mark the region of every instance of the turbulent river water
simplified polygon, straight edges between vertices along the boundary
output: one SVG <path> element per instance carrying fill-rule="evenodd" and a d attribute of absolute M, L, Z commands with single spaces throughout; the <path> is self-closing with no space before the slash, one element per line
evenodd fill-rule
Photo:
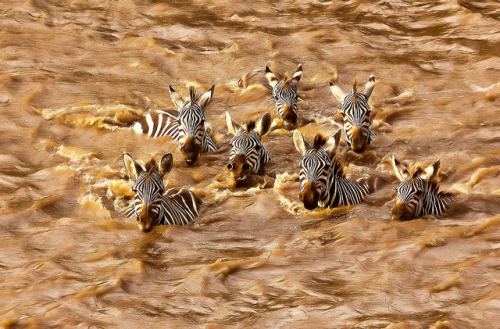
<path fill-rule="evenodd" d="M 252 1 L 43 0 L 3 1 L 0 5 L 0 325 L 9 328 L 63 327 L 92 328 L 184 327 L 191 328 L 500 328 L 500 20 L 500 6 L 495 0 L 385 1 Z M 339 86 L 347 92 L 356 78 L 361 85 L 374 73 L 377 81 L 372 96 L 374 142 L 360 155 L 348 150 L 343 137 L 337 154 L 350 178 L 376 177 L 384 184 L 358 206 L 306 211 L 299 201 L 298 164 L 300 157 L 293 144 L 292 132 L 276 126 L 263 140 L 272 157 L 263 174 L 240 186 L 230 186 L 226 170 L 230 139 L 223 114 L 227 111 L 238 121 L 261 117 L 267 111 L 278 118 L 264 75 L 266 63 L 275 71 L 292 73 L 300 62 L 305 71 L 299 86 L 299 128 L 309 140 L 319 131 L 330 136 L 341 127 L 340 105 L 328 89 L 328 80 L 338 75 Z M 143 162 L 171 151 L 175 162 L 167 181 L 171 187 L 191 187 L 205 202 L 200 216 L 188 226 L 162 226 L 145 235 L 125 213 L 133 194 L 121 161 L 124 151 Z M 191 168 L 182 161 L 177 142 L 168 137 L 153 139 L 135 132 L 129 127 L 151 109 L 174 109 L 168 90 L 169 84 L 185 96 L 192 85 L 202 92 L 216 84 L 213 101 L 206 110 L 206 120 L 219 151 L 203 154 Z M 442 217 L 429 216 L 404 223 L 390 220 L 398 183 L 389 164 L 392 154 L 414 168 L 441 160 L 441 188 L 457 196 L 452 208 Z"/>

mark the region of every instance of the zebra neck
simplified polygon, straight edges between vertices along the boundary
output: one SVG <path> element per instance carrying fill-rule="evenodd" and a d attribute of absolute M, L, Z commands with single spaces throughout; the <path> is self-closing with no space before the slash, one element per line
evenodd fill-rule
<path fill-rule="evenodd" d="M 363 199 L 368 193 L 368 187 L 360 184 L 356 182 L 350 181 L 345 177 L 344 166 L 335 158 L 333 158 L 324 193 L 321 197 L 320 205 L 324 207 L 333 207 L 357 204 L 361 203 Z"/>
<path fill-rule="evenodd" d="M 434 215 L 439 216 L 443 214 L 447 209 L 448 205 L 454 200 L 452 193 L 440 192 L 439 189 L 439 185 L 435 182 L 427 182 L 425 188 L 425 192 L 423 196 L 419 201 L 419 207 L 416 216 Z"/>
<path fill-rule="evenodd" d="M 335 183 L 343 178 L 345 178 L 344 167 L 336 157 L 334 157 L 331 163 L 326 182 L 326 187 L 323 193 L 320 198 L 322 205 L 327 207 L 331 201 L 330 194 L 330 190 Z"/>
<path fill-rule="evenodd" d="M 201 147 L 203 152 L 208 152 L 217 150 L 216 145 L 212 138 L 207 134 L 206 129 L 205 129 L 203 134 L 202 143 Z"/>
<path fill-rule="evenodd" d="M 330 181 L 335 178 L 345 178 L 344 167 L 342 163 L 335 157 L 334 157 L 331 163 L 331 164 L 328 176 L 328 181 Z"/>
<path fill-rule="evenodd" d="M 262 146 L 260 154 L 261 160 L 263 162 L 269 162 L 271 159 L 271 157 L 269 153 L 264 146 Z"/>

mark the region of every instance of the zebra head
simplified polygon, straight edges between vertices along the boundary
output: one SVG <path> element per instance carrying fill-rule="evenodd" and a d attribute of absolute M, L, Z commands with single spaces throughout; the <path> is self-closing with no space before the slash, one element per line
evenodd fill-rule
<path fill-rule="evenodd" d="M 392 219 L 398 221 L 404 221 L 409 220 L 421 214 L 429 214 L 433 211 L 427 212 L 423 211 L 426 206 L 427 201 L 433 202 L 432 198 L 426 197 L 428 191 L 431 184 L 437 176 L 440 166 L 440 160 L 438 160 L 423 171 L 420 167 L 410 176 L 408 169 L 393 156 L 392 161 L 393 168 L 395 175 L 401 182 L 396 189 L 397 193 L 396 204 L 392 211 Z"/>
<path fill-rule="evenodd" d="M 169 153 L 165 154 L 161 159 L 158 166 L 153 158 L 143 167 L 136 162 L 129 153 L 123 155 L 123 162 L 130 179 L 135 181 L 133 188 L 134 194 L 134 210 L 136 217 L 138 226 L 143 232 L 147 233 L 151 231 L 154 226 L 158 224 L 161 207 L 162 197 L 165 187 L 163 181 L 163 177 L 171 171 L 173 164 L 173 156 Z"/>
<path fill-rule="evenodd" d="M 200 97 L 193 87 L 189 87 L 189 100 L 185 101 L 170 85 L 169 87 L 171 98 L 173 102 L 179 111 L 177 119 L 179 130 L 179 137 L 178 137 L 181 154 L 188 165 L 193 165 L 202 150 L 202 142 L 205 135 L 205 116 L 204 112 L 206 107 L 211 101 L 213 95 L 215 84 L 211 88 Z"/>
<path fill-rule="evenodd" d="M 246 124 L 242 125 L 233 120 L 228 112 L 226 112 L 226 122 L 229 132 L 234 136 L 231 140 L 231 149 L 227 168 L 230 172 L 233 180 L 243 180 L 253 174 L 257 174 L 261 167 L 262 163 L 270 161 L 270 155 L 262 144 L 261 137 L 269 132 L 271 124 L 271 116 L 269 112 L 266 112 L 257 124 L 252 120 Z"/>
<path fill-rule="evenodd" d="M 279 115 L 284 121 L 285 127 L 294 127 L 297 123 L 297 111 L 298 107 L 297 102 L 299 96 L 297 90 L 298 84 L 303 74 L 303 70 L 301 64 L 299 64 L 295 72 L 290 80 L 286 79 L 279 79 L 276 74 L 271 71 L 267 65 L 266 68 L 266 77 L 273 91 L 273 95 L 275 102 L 275 106 Z"/>
<path fill-rule="evenodd" d="M 345 95 L 339 87 L 333 82 L 329 81 L 330 89 L 332 93 L 341 104 L 341 113 L 343 117 L 345 136 L 346 134 L 346 143 L 354 152 L 359 153 L 363 152 L 367 145 L 371 144 L 374 133 L 370 130 L 371 118 L 370 119 L 371 109 L 368 104 L 368 100 L 372 92 L 375 85 L 375 77 L 371 75 L 362 93 L 358 92 L 357 93 L 356 82 L 354 82 L 353 88 L 350 94 Z"/>
<path fill-rule="evenodd" d="M 300 192 L 299 199 L 303 202 L 305 209 L 312 210 L 316 208 L 327 192 L 327 181 L 333 161 L 335 161 L 336 151 L 340 141 L 341 133 L 341 129 L 333 136 L 328 139 L 317 133 L 312 147 L 309 146 L 301 132 L 296 129 L 293 134 L 293 138 L 296 149 L 303 154 L 300 163 Z"/>

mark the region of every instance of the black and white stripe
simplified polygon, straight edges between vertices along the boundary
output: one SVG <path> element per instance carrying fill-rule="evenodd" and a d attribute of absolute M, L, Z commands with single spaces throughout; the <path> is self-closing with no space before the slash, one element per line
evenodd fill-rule
<path fill-rule="evenodd" d="M 300 198 L 304 203 L 305 209 L 313 209 L 318 206 L 327 207 L 333 207 L 359 204 L 370 191 L 367 183 L 361 184 L 347 179 L 344 172 L 344 167 L 336 157 L 336 150 L 340 141 L 341 129 L 328 140 L 319 134 L 315 137 L 313 146 L 309 147 L 300 131 L 295 130 L 293 136 L 296 149 L 303 154 L 300 163 L 300 171 L 299 175 L 300 183 Z"/>
<path fill-rule="evenodd" d="M 439 186 L 434 182 L 429 182 L 419 177 L 405 181 L 401 182 L 397 188 L 397 197 L 396 204 L 404 204 L 408 212 L 406 219 L 429 215 L 441 216 L 447 209 L 453 198 L 451 194 L 439 191 Z"/>
<path fill-rule="evenodd" d="M 244 154 L 246 157 L 246 162 L 250 169 L 251 174 L 257 174 L 260 170 L 262 164 L 271 160 L 271 157 L 269 153 L 261 143 L 261 137 L 259 133 L 255 131 L 248 132 L 242 128 L 238 128 L 238 134 L 231 139 L 231 149 L 229 159 L 229 163 L 233 163 L 237 154 Z"/>
<path fill-rule="evenodd" d="M 330 81 L 329 80 L 330 89 L 333 94 L 341 103 L 341 112 L 343 119 L 344 131 L 346 138 L 346 144 L 354 151 L 358 153 L 362 152 L 367 145 L 371 144 L 375 134 L 370 130 L 372 110 L 368 103 L 368 100 L 372 92 L 375 85 L 375 78 L 372 74 L 366 84 L 363 92 L 358 92 L 356 86 L 356 81 L 354 84 L 351 93 L 345 95 L 340 88 Z"/>
<path fill-rule="evenodd" d="M 294 74 L 290 80 L 285 78 L 281 79 L 266 66 L 266 77 L 272 89 L 276 109 L 280 117 L 284 120 L 285 124 L 296 125 L 297 121 L 298 101 L 299 96 L 298 91 L 298 84 L 303 74 L 303 70 L 301 64 L 299 64 Z"/>
<path fill-rule="evenodd" d="M 182 225 L 186 224 L 198 216 L 202 201 L 195 193 L 187 189 L 176 189 L 174 188 L 166 189 L 162 178 L 172 169 L 173 159 L 169 153 L 162 158 L 158 167 L 153 159 L 143 167 L 134 161 L 131 155 L 125 154 L 123 158 L 125 167 L 131 179 L 136 180 L 133 187 L 134 195 L 134 203 L 127 213 L 129 217 L 136 216 L 139 228 L 145 232 L 149 232 L 155 225 Z"/>
<path fill-rule="evenodd" d="M 280 81 L 274 86 L 273 91 L 273 95 L 275 102 L 275 106 L 280 117 L 283 118 L 285 117 L 285 111 L 289 111 L 291 109 L 293 113 L 297 114 L 298 105 L 297 104 L 298 96 L 297 86 L 292 83 L 287 84 L 283 81 Z"/>
<path fill-rule="evenodd" d="M 132 215 L 139 217 L 139 210 L 144 205 L 152 207 L 152 211 L 155 215 L 155 220 L 152 225 L 182 225 L 186 224 L 198 216 L 200 199 L 195 193 L 189 190 L 172 188 L 165 190 L 163 183 L 163 179 L 156 173 L 150 174 L 143 172 L 138 178 L 133 188 L 136 193 L 134 197 L 134 203 Z"/>
<path fill-rule="evenodd" d="M 316 183 L 316 187 L 319 192 L 319 205 L 323 207 L 334 207 L 358 204 L 362 202 L 363 198 L 369 193 L 368 185 L 355 182 L 348 180 L 345 176 L 343 165 L 339 162 L 335 156 L 331 160 L 324 148 L 317 150 L 311 148 L 305 152 L 300 162 L 300 188 L 302 193 L 306 182 Z"/>
<path fill-rule="evenodd" d="M 432 165 L 423 170 L 419 168 L 410 176 L 407 169 L 398 161 L 393 156 L 392 161 L 395 174 L 401 181 L 396 189 L 397 193 L 396 201 L 396 205 L 393 210 L 393 219 L 398 220 L 409 220 L 416 217 L 430 215 L 441 216 L 447 209 L 454 198 L 452 194 L 439 191 L 439 186 L 436 180 L 440 166 L 440 161 L 438 160 Z"/>
<path fill-rule="evenodd" d="M 133 127 L 134 131 L 146 134 L 151 137 L 170 136 L 179 141 L 179 145 L 182 151 L 185 145 L 186 138 L 191 137 L 195 139 L 194 143 L 198 146 L 201 152 L 208 152 L 217 150 L 214 140 L 207 134 L 205 127 L 205 119 L 204 108 L 209 103 L 213 93 L 214 86 L 206 93 L 200 97 L 192 86 L 189 89 L 189 100 L 185 101 L 170 85 L 170 91 L 173 102 L 178 107 L 178 111 L 174 110 L 167 111 L 157 110 L 152 111 L 146 114 L 144 118 L 138 122 Z"/>
<path fill-rule="evenodd" d="M 262 137 L 269 132 L 271 124 L 271 115 L 267 111 L 258 122 L 251 120 L 242 125 L 232 119 L 230 114 L 226 112 L 226 122 L 229 132 L 234 136 L 230 141 L 231 148 L 227 167 L 234 179 L 242 180 L 251 175 L 259 173 L 264 163 L 271 160 L 271 156 L 262 143 Z"/>
<path fill-rule="evenodd" d="M 358 93 L 353 89 L 352 93 L 346 95 L 342 104 L 341 111 L 343 118 L 345 136 L 347 145 L 351 148 L 353 138 L 356 131 L 360 131 L 362 137 L 368 145 L 372 143 L 372 140 L 375 135 L 370 129 L 371 121 L 370 122 L 371 108 L 368 103 L 365 95 L 361 93 Z"/>

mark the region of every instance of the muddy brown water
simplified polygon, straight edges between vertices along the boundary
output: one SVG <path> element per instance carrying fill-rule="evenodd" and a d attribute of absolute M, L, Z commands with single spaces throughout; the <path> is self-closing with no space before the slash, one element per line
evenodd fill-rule
<path fill-rule="evenodd" d="M 0 2 L 0 322 L 7 328 L 69 327 L 88 328 L 186 327 L 191 328 L 499 328 L 500 310 L 500 118 L 500 9 L 496 1 L 286 1 L 272 4 L 258 1 L 50 1 Z M 295 150 L 290 131 L 275 128 L 263 141 L 273 158 L 262 176 L 251 179 L 246 186 L 231 187 L 226 180 L 229 135 L 223 118 L 226 110 L 238 121 L 259 117 L 268 110 L 277 118 L 269 92 L 263 85 L 265 64 L 276 70 L 292 72 L 299 62 L 304 67 L 299 108 L 300 130 L 310 139 L 318 131 L 331 136 L 340 127 L 339 105 L 329 91 L 327 81 L 338 74 L 339 84 L 346 92 L 356 77 L 363 84 L 372 73 L 378 80 L 370 101 L 374 109 L 374 143 L 361 155 L 353 154 L 342 140 L 339 153 L 350 177 L 378 177 L 386 184 L 359 206 L 306 212 L 298 200 L 298 162 L 301 155 Z M 132 193 L 120 159 L 124 151 L 143 161 L 172 152 L 176 161 L 168 180 L 170 186 L 189 186 L 204 199 L 204 210 L 195 222 L 185 227 L 158 227 L 147 235 L 138 230 L 134 220 L 123 215 Z M 191 168 L 181 160 L 177 143 L 168 137 L 152 139 L 136 134 L 128 127 L 150 109 L 173 109 L 168 84 L 184 95 L 191 84 L 203 92 L 216 83 L 214 98 L 205 115 L 220 151 L 202 155 Z M 441 188 L 458 196 L 450 213 L 440 218 L 428 217 L 402 223 L 390 221 L 397 183 L 388 161 L 393 154 L 408 165 L 428 165 L 441 158 Z"/>

